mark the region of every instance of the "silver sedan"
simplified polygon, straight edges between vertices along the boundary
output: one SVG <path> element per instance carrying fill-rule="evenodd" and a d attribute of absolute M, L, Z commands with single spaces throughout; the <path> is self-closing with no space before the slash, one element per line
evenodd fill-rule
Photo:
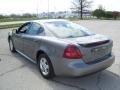
<path fill-rule="evenodd" d="M 103 35 L 98 34 L 94 33 L 79 25 L 66 20 L 57 20 L 52 19 L 54 20 L 47 20 L 31 21 L 24 24 L 17 29 L 11 31 L 8 35 L 8 39 L 9 45 L 11 52 L 17 52 L 19 53 L 34 63 L 36 63 L 39 69 L 42 76 L 47 79 L 52 78 L 56 75 L 59 76 L 80 76 L 103 70 L 112 65 L 115 59 L 115 57 L 112 53 L 112 51 L 113 41 L 109 38 Z"/>

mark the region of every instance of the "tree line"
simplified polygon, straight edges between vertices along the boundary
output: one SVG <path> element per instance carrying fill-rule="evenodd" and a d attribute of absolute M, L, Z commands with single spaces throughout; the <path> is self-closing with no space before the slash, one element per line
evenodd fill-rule
<path fill-rule="evenodd" d="M 83 19 L 83 15 L 85 11 L 90 11 L 90 9 L 92 5 L 92 2 L 94 1 L 88 0 L 73 0 L 72 3 L 72 5 L 71 10 L 76 13 L 78 13 L 78 16 L 82 19 Z M 92 14 L 94 16 L 98 18 L 99 19 L 103 19 L 101 18 L 106 19 L 115 19 L 120 18 L 120 12 L 116 11 L 107 11 L 101 6 L 99 6 L 99 8 L 93 11 Z M 0 18 L 30 18 L 37 17 L 36 14 L 32 14 L 26 13 L 22 15 L 10 14 L 12 15 L 0 15 Z"/>
<path fill-rule="evenodd" d="M 72 8 L 71 8 L 73 12 L 77 12 L 80 18 L 83 19 L 84 10 L 85 11 L 89 11 L 91 6 L 92 6 L 92 2 L 94 1 L 88 0 L 73 0 L 72 4 Z M 99 19 L 103 19 L 101 18 L 106 19 L 115 19 L 120 18 L 120 12 L 116 11 L 107 11 L 101 6 L 99 6 L 99 8 L 93 11 L 92 14 L 92 15 L 97 17 Z"/>
<path fill-rule="evenodd" d="M 101 6 L 99 6 L 99 8 L 93 11 L 93 16 L 95 16 L 99 19 L 105 18 L 106 19 L 114 19 L 117 20 L 115 19 L 120 18 L 120 12 L 116 11 L 107 11 Z"/>
<path fill-rule="evenodd" d="M 5 15 L 0 14 L 0 19 L 5 18 L 32 18 L 36 17 L 36 14 L 32 14 L 26 13 L 25 14 L 19 15 L 17 14 Z"/>

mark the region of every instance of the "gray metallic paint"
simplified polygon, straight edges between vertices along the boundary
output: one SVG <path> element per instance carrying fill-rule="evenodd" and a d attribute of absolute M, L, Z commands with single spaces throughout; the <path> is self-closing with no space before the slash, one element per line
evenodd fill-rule
<path fill-rule="evenodd" d="M 50 59 L 52 63 L 54 70 L 55 74 L 58 75 L 75 76 L 79 76 L 94 72 L 99 70 L 104 69 L 110 66 L 111 66 L 114 61 L 115 58 L 114 55 L 111 55 L 110 57 L 103 61 L 95 64 L 89 65 L 85 63 L 93 60 L 98 57 L 93 57 L 90 52 L 92 48 L 85 48 L 79 45 L 78 42 L 81 43 L 88 43 L 97 41 L 101 40 L 105 40 L 109 39 L 102 35 L 98 35 L 87 37 L 83 37 L 71 39 L 62 39 L 54 37 L 49 36 L 39 36 L 37 35 L 35 36 L 23 34 L 19 35 L 21 34 L 14 33 L 16 32 L 14 31 L 11 32 L 10 31 L 8 36 L 12 38 L 13 42 L 15 47 L 19 53 L 22 52 L 22 55 L 29 57 L 28 59 L 34 60 L 34 62 L 37 62 L 37 53 L 40 51 L 42 51 L 46 53 Z M 83 59 L 67 59 L 63 57 L 63 55 L 64 51 L 68 44 L 73 44 L 77 46 L 85 56 L 84 57 Z M 106 44 L 98 46 L 95 47 L 99 47 L 104 46 L 109 46 L 109 49 L 107 53 L 111 53 L 112 47 L 112 40 L 110 40 L 110 42 Z M 47 28 L 45 27 L 44 27 L 45 29 Z M 94 46 L 93 48 L 95 48 Z M 43 23 L 42 24 L 43 26 Z"/>

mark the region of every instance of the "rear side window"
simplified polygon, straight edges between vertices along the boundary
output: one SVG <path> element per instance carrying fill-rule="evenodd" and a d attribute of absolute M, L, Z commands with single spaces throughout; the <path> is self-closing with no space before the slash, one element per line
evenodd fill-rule
<path fill-rule="evenodd" d="M 44 30 L 42 26 L 40 24 L 36 23 L 32 23 L 32 24 L 28 31 L 27 30 L 27 34 L 34 35 L 38 35 L 44 32 Z"/>

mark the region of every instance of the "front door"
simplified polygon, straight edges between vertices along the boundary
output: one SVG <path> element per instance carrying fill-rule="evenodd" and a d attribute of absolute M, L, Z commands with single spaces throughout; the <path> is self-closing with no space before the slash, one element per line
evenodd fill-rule
<path fill-rule="evenodd" d="M 29 57 L 32 59 L 35 59 L 36 56 L 35 56 L 37 48 L 38 47 L 40 46 L 37 46 L 41 44 L 38 44 L 40 41 L 41 40 L 35 37 L 38 36 L 42 35 L 43 37 L 44 33 L 44 30 L 41 26 L 40 24 L 34 22 L 32 23 L 31 24 L 31 25 L 29 29 L 26 33 L 26 34 L 23 35 L 24 40 L 24 44 L 23 49 L 24 47 L 24 53 Z"/>
<path fill-rule="evenodd" d="M 26 32 L 30 26 L 30 23 L 26 23 L 24 24 L 19 28 L 18 29 L 16 35 L 15 33 L 13 37 L 14 39 L 14 43 L 15 41 L 14 45 L 17 51 L 24 53 L 23 50 L 24 52 L 23 47 L 23 40 L 24 42 L 23 38 L 24 40 L 23 36 Z"/>

